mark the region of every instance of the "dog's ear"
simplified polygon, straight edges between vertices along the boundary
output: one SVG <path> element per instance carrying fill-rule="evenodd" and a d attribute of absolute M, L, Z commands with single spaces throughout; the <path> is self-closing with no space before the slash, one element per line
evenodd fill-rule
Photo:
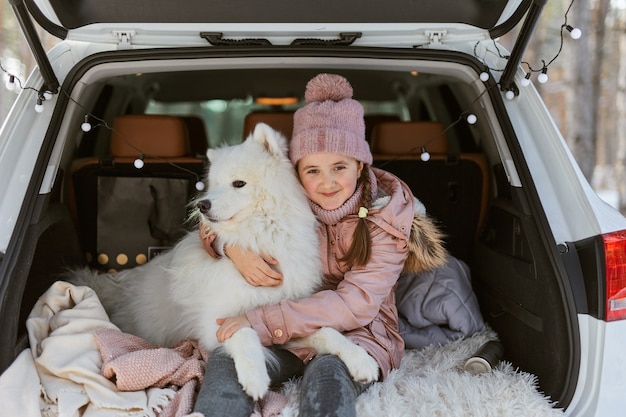
<path fill-rule="evenodd" d="M 281 133 L 273 129 L 268 125 L 264 123 L 257 123 L 251 137 L 257 142 L 261 143 L 270 154 L 279 156 L 286 157 L 287 153 L 287 140 Z"/>
<path fill-rule="evenodd" d="M 208 148 L 206 153 L 207 159 L 209 162 L 212 161 L 213 155 L 214 157 L 214 151 L 216 151 L 212 148 Z"/>

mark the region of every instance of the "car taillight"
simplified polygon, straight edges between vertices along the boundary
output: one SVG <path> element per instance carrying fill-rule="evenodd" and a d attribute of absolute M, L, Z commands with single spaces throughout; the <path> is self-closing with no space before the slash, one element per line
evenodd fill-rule
<path fill-rule="evenodd" d="M 603 236 L 605 255 L 606 281 L 606 321 L 612 321 L 626 319 L 626 230 L 605 234 Z"/>

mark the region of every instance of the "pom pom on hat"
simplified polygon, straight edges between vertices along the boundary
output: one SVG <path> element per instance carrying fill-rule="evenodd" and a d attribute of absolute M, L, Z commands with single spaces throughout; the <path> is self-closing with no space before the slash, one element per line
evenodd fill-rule
<path fill-rule="evenodd" d="M 345 78 L 332 74 L 320 74 L 307 83 L 305 94 L 305 99 L 306 103 L 317 102 L 321 102 L 329 100 L 335 101 L 339 101 L 343 99 L 352 98 L 353 90 L 350 84 Z"/>
<path fill-rule="evenodd" d="M 305 94 L 306 105 L 294 113 L 293 135 L 290 144 L 290 159 L 294 165 L 305 156 L 317 153 L 339 153 L 371 165 L 373 160 L 369 145 L 365 139 L 365 127 L 363 106 L 357 101 L 352 99 L 353 91 L 352 86 L 344 77 L 334 74 L 319 74 L 307 83 Z"/>

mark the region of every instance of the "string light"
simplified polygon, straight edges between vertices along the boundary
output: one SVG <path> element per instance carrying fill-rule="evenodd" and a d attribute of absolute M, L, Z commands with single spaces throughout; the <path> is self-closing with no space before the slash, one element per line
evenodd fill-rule
<path fill-rule="evenodd" d="M 527 62 L 521 62 L 528 67 L 528 71 L 521 81 L 521 85 L 525 87 L 529 85 L 532 72 L 541 72 L 538 77 L 539 83 L 544 83 L 548 82 L 547 68 L 560 55 L 563 45 L 563 29 L 569 32 L 572 39 L 579 39 L 582 35 L 581 30 L 572 26 L 567 23 L 567 16 L 575 0 L 571 0 L 566 12 L 564 24 L 561 27 L 561 41 L 559 49 L 555 56 L 547 63 L 542 60 L 544 66 L 539 70 L 533 69 Z M 466 113 L 462 113 L 459 119 L 447 127 L 441 134 L 434 137 L 427 141 L 425 145 L 420 148 L 421 153 L 420 157 L 422 161 L 426 161 L 430 160 L 430 153 L 427 152 L 426 145 L 457 124 Z M 43 99 L 48 100 L 52 98 L 52 92 L 47 91 L 40 93 L 34 110 L 40 113 L 43 111 Z M 498 69 L 488 68 L 479 74 L 479 79 L 483 82 L 487 82 L 490 78 L 490 71 L 496 71 L 501 72 L 504 70 Z M 205 185 L 194 172 L 178 166 L 171 162 L 167 162 L 170 164 L 195 175 L 198 180 L 194 187 L 199 191 L 204 189 Z M 11 90 L 15 89 L 15 85 L 16 77 L 5 70 L 0 64 L 0 69 L 9 75 L 9 79 L 6 85 L 7 89 Z M 137 170 L 143 168 L 145 155 L 138 149 L 140 153 L 139 157 L 133 163 Z M 87 119 L 89 115 L 85 115 L 85 119 L 81 126 L 82 132 L 88 132 L 93 128 Z M 478 121 L 476 115 L 469 113 L 465 118 L 467 123 L 472 125 Z M 505 98 L 509 100 L 513 100 L 517 94 L 511 89 L 505 92 Z M 507 60 L 509 57 L 502 54 L 495 40 L 494 45 L 499 57 Z M 102 122 L 105 127 L 115 132 L 116 131 L 103 120 L 96 118 Z M 69 99 L 81 107 L 84 107 L 68 95 L 65 91 L 61 90 L 66 94 Z M 475 102 L 492 87 L 489 87 L 474 100 Z M 474 47 L 474 55 L 478 56 L 476 49 L 479 43 L 477 42 Z M 129 145 L 134 146 L 124 138 Z"/>
<path fill-rule="evenodd" d="M 578 28 L 572 27 L 572 26 L 567 24 L 566 26 L 565 24 L 565 29 L 570 32 L 570 37 L 575 40 L 579 39 L 582 35 L 582 31 Z"/>
<path fill-rule="evenodd" d="M 6 84 L 6 88 L 10 91 L 14 91 L 16 87 L 15 82 L 16 77 L 12 74 L 9 74 L 9 78 Z"/>
<path fill-rule="evenodd" d="M 38 96 L 36 100 L 35 111 L 38 113 L 42 113 L 44 109 L 44 101 L 53 99 L 54 92 L 47 90 L 41 91 L 31 87 L 23 87 L 19 78 L 5 69 L 0 60 L 0 70 L 9 76 L 5 87 L 9 90 L 14 90 L 19 85 L 20 90 L 31 90 L 37 92 Z M 96 127 L 103 126 L 111 131 L 116 133 L 121 136 L 126 143 L 138 151 L 139 155 L 133 162 L 133 166 L 138 169 L 143 168 L 145 164 L 143 159 L 147 156 L 140 149 L 135 146 L 123 135 L 112 127 L 104 120 L 90 113 L 84 115 L 84 120 L 80 127 L 82 131 L 86 133 L 92 130 L 93 126 L 89 121 L 90 117 L 100 122 Z M 205 189 L 205 185 L 196 172 L 181 166 L 171 161 L 164 162 L 178 169 L 196 177 L 195 189 L 201 191 Z M 67 98 L 81 108 L 87 110 L 82 104 L 74 99 L 64 89 L 59 89 Z M 159 159 L 165 159 L 157 156 L 152 156 L 152 158 Z"/>
<path fill-rule="evenodd" d="M 142 169 L 144 166 L 144 154 L 141 154 L 138 158 L 134 160 L 133 164 L 135 168 L 140 169 Z"/>
<path fill-rule="evenodd" d="M 34 108 L 37 113 L 42 113 L 44 109 L 43 103 L 43 99 L 41 96 L 37 98 L 35 107 Z"/>
<path fill-rule="evenodd" d="M 84 132 L 88 132 L 92 129 L 92 125 L 89 123 L 88 119 L 88 115 L 85 115 L 84 120 L 84 121 L 81 125 L 81 130 Z"/>
<path fill-rule="evenodd" d="M 545 64 L 537 78 L 538 82 L 543 84 L 547 82 L 549 78 L 547 74 L 547 67 Z"/>
<path fill-rule="evenodd" d="M 563 31 L 568 31 L 572 39 L 579 39 L 582 35 L 582 31 L 578 28 L 571 26 L 568 22 L 568 15 L 573 5 L 575 0 L 571 0 L 571 1 L 564 15 L 564 22 L 561 26 L 560 31 L 560 43 L 558 51 L 550 61 L 546 63 L 545 60 L 542 60 L 542 68 L 538 69 L 532 68 L 528 62 L 521 62 L 529 68 L 525 78 L 520 82 L 524 86 L 528 86 L 530 83 L 530 73 L 536 72 L 540 73 L 537 78 L 538 82 L 543 84 L 548 82 L 549 78 L 547 74 L 547 69 L 560 55 L 562 51 L 564 43 Z"/>

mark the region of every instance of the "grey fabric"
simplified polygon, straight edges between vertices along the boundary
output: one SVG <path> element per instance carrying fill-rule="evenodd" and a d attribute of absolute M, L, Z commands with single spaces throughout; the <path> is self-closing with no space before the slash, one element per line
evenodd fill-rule
<path fill-rule="evenodd" d="M 197 398 L 195 404 L 194 411 L 201 413 L 206 417 L 216 416 L 241 417 L 249 417 L 254 410 L 254 400 L 245 393 L 238 381 L 234 361 L 220 346 L 211 353 L 207 361 L 205 377 Z"/>
<path fill-rule="evenodd" d="M 479 308 L 478 302 L 471 285 L 470 270 L 464 262 L 450 255 L 446 263 L 443 267 L 416 275 L 412 274 L 404 274 L 399 278 L 396 293 L 396 302 L 400 319 L 399 323 L 401 334 L 408 348 L 421 348 L 434 343 L 441 344 L 485 329 L 485 324 Z"/>

